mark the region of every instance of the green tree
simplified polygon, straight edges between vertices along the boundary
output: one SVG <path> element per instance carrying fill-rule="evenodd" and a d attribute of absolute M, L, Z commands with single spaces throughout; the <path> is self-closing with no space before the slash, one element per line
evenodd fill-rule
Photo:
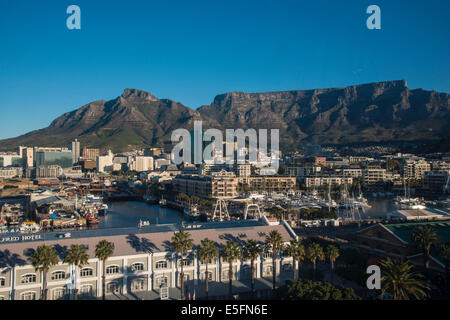
<path fill-rule="evenodd" d="M 201 245 L 199 249 L 197 251 L 199 259 L 204 263 L 206 267 L 205 270 L 205 285 L 206 297 L 208 298 L 209 295 L 208 290 L 208 265 L 211 261 L 213 259 L 217 258 L 218 254 L 218 249 L 217 247 L 213 241 L 208 239 L 209 238 L 206 238 L 201 241 Z"/>
<path fill-rule="evenodd" d="M 314 273 L 313 274 L 314 280 L 316 280 L 316 266 L 317 260 L 321 261 L 325 259 L 325 255 L 323 249 L 320 245 L 316 243 L 313 243 L 308 246 L 307 251 L 306 249 L 307 258 L 313 265 L 313 269 Z"/>
<path fill-rule="evenodd" d="M 411 238 L 414 244 L 419 247 L 422 251 L 423 255 L 423 261 L 424 267 L 426 271 L 427 277 L 429 272 L 430 254 L 432 245 L 438 242 L 438 237 L 435 231 L 431 228 L 427 226 L 418 226 L 415 230 Z"/>
<path fill-rule="evenodd" d="M 282 250 L 284 245 L 283 240 L 281 235 L 278 231 L 274 230 L 273 230 L 266 236 L 265 241 L 265 246 L 266 250 L 270 251 L 272 255 L 272 269 L 273 267 L 272 274 L 273 290 L 277 289 L 276 288 L 276 262 L 277 254 Z"/>
<path fill-rule="evenodd" d="M 417 273 L 413 272 L 411 264 L 405 261 L 395 260 L 388 258 L 380 262 L 382 271 L 381 288 L 382 299 L 385 297 L 386 293 L 394 300 L 410 300 L 412 297 L 418 300 L 426 298 L 428 296 L 427 292 L 429 288 L 428 284 L 424 280 L 422 275 Z"/>
<path fill-rule="evenodd" d="M 443 244 L 441 247 L 441 259 L 443 260 L 445 267 L 446 283 L 446 287 L 448 298 L 450 298 L 450 283 L 449 276 L 450 256 L 450 245 L 446 244 Z"/>
<path fill-rule="evenodd" d="M 225 261 L 227 261 L 229 265 L 229 296 L 231 300 L 232 298 L 232 289 L 233 269 L 233 264 L 235 260 L 238 260 L 242 258 L 242 253 L 240 248 L 236 242 L 228 241 L 227 242 L 221 253 L 221 255 Z"/>
<path fill-rule="evenodd" d="M 245 244 L 243 248 L 243 257 L 250 260 L 251 272 L 251 291 L 253 295 L 255 293 L 254 286 L 254 272 L 255 268 L 254 263 L 258 256 L 262 255 L 264 251 L 262 247 L 259 245 L 257 241 L 253 240 L 248 240 Z"/>
<path fill-rule="evenodd" d="M 326 249 L 326 256 L 329 261 L 330 261 L 331 273 L 331 281 L 333 284 L 334 265 L 334 264 L 336 260 L 339 256 L 340 255 L 338 247 L 337 247 L 333 245 L 328 245 Z"/>
<path fill-rule="evenodd" d="M 88 263 L 89 255 L 85 252 L 87 251 L 85 247 L 79 245 L 73 244 L 75 245 L 71 245 L 70 249 L 67 250 L 67 253 L 64 259 L 64 263 L 69 263 L 67 264 L 73 265 L 75 273 L 79 273 L 78 272 L 77 268 L 81 269 Z M 73 291 L 74 297 L 73 295 L 74 300 L 77 300 L 78 293 L 78 289 L 76 285 L 76 281 L 75 280 L 74 293 Z"/>
<path fill-rule="evenodd" d="M 42 291 L 41 300 L 47 300 L 47 274 L 49 269 L 54 265 L 58 264 L 59 260 L 58 261 L 58 256 L 56 250 L 52 247 L 44 245 L 37 247 L 31 258 L 31 262 L 36 271 L 40 271 L 43 281 L 43 286 Z"/>
<path fill-rule="evenodd" d="M 112 256 L 114 252 L 114 248 L 113 243 L 109 242 L 105 240 L 101 240 L 96 246 L 95 251 L 95 255 L 98 259 L 102 261 L 103 268 L 102 277 L 102 299 L 105 300 L 106 290 L 106 262 L 108 258 Z"/>
<path fill-rule="evenodd" d="M 289 281 L 286 285 L 279 288 L 274 295 L 274 299 L 285 300 L 356 300 L 361 300 L 361 298 L 356 295 L 352 288 L 337 287 L 327 282 L 321 282 L 305 281 L 298 279 L 293 281 Z"/>
<path fill-rule="evenodd" d="M 183 262 L 184 254 L 193 248 L 193 241 L 191 237 L 191 234 L 182 229 L 173 234 L 171 245 L 174 250 L 180 254 L 181 260 L 180 267 L 181 271 L 179 277 L 180 275 L 181 291 L 181 300 L 184 300 L 184 279 Z"/>
<path fill-rule="evenodd" d="M 306 255 L 305 249 L 300 240 L 296 239 L 295 240 L 291 240 L 287 247 L 286 246 L 286 251 L 293 259 L 293 280 L 296 280 L 296 275 L 297 271 L 300 267 L 301 262 L 305 257 L 305 253 Z M 296 268 L 296 261 L 298 265 Z"/>

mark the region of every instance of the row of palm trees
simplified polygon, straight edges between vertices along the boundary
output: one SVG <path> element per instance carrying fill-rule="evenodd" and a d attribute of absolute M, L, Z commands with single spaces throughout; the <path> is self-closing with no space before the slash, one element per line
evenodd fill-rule
<path fill-rule="evenodd" d="M 272 258 L 272 279 L 273 289 L 276 290 L 276 256 L 282 252 L 293 258 L 293 281 L 302 262 L 308 260 L 313 266 L 313 276 L 316 280 L 316 267 L 318 261 L 328 260 L 331 268 L 331 282 L 333 282 L 334 263 L 339 256 L 339 249 L 333 245 L 328 245 L 325 249 L 317 243 L 312 243 L 306 246 L 299 239 L 291 240 L 289 244 L 285 245 L 281 235 L 278 231 L 274 230 L 267 235 L 262 246 L 256 240 L 247 240 L 242 247 L 233 241 L 228 241 L 221 251 L 221 256 L 229 265 L 229 295 L 232 296 L 233 262 L 243 259 L 250 260 L 251 293 L 255 292 L 254 272 L 256 259 L 267 251 L 271 252 Z M 387 274 L 382 278 L 385 284 L 383 288 L 392 294 L 396 298 L 401 298 L 408 294 L 421 296 L 422 291 L 426 291 L 426 285 L 411 270 L 412 266 L 406 262 L 387 259 L 381 263 Z M 47 300 L 47 274 L 50 268 L 59 263 L 57 251 L 52 247 L 44 245 L 38 247 L 32 255 L 31 262 L 35 269 L 42 274 L 43 284 L 41 299 Z M 411 238 L 414 243 L 422 249 L 424 257 L 424 266 L 428 275 L 431 247 L 439 241 L 435 232 L 430 227 L 418 227 Z M 205 237 L 197 249 L 198 259 L 205 264 L 205 291 L 208 298 L 208 264 L 219 256 L 219 249 L 213 241 Z M 85 246 L 74 244 L 68 250 L 62 262 L 72 265 L 75 269 L 82 269 L 88 262 L 89 257 Z M 174 250 L 183 258 L 185 254 L 193 249 L 194 243 L 190 233 L 183 229 L 173 234 L 171 245 Z M 102 239 L 95 247 L 95 256 L 103 262 L 102 283 L 102 298 L 105 299 L 106 285 L 105 277 L 106 273 L 106 260 L 113 255 L 114 247 L 112 243 Z M 448 275 L 450 255 L 450 249 L 449 245 L 442 245 L 442 257 L 446 265 L 447 272 L 446 276 L 448 285 Z M 183 263 L 180 264 L 181 299 L 184 300 L 184 276 Z M 78 289 L 75 285 L 73 299 L 77 299 Z M 399 278 L 403 279 L 403 282 L 399 282 Z M 397 283 L 397 287 L 393 284 Z"/>
<path fill-rule="evenodd" d="M 281 251 L 293 258 L 293 278 L 295 281 L 297 270 L 296 261 L 299 269 L 301 263 L 306 259 L 310 261 L 313 265 L 315 279 L 316 275 L 316 267 L 317 261 L 327 258 L 330 262 L 332 270 L 334 267 L 334 263 L 339 256 L 339 250 L 335 245 L 330 245 L 324 250 L 318 243 L 313 243 L 306 247 L 299 239 L 291 240 L 287 246 L 285 245 L 281 235 L 278 231 L 274 230 L 269 233 L 265 239 L 264 245 L 260 245 L 256 240 L 249 240 L 244 243 L 242 247 L 233 241 L 227 241 L 226 245 L 222 248 L 220 253 L 223 260 L 227 262 L 229 266 L 229 296 L 232 297 L 232 288 L 233 270 L 232 266 L 234 262 L 243 259 L 250 260 L 250 267 L 251 291 L 253 295 L 255 291 L 255 282 L 254 275 L 256 259 L 267 251 L 271 253 L 272 257 L 272 286 L 274 291 L 276 288 L 276 257 Z M 205 292 L 207 298 L 208 296 L 208 265 L 213 260 L 217 258 L 219 254 L 219 249 L 212 240 L 206 238 L 201 241 L 201 245 L 197 249 L 197 255 L 200 261 L 205 264 Z M 180 230 L 173 235 L 171 243 L 172 247 L 183 259 L 186 252 L 192 250 L 194 246 L 190 233 L 184 230 Z M 180 273 L 181 295 L 181 299 L 184 300 L 184 279 L 183 264 L 181 264 Z"/>
<path fill-rule="evenodd" d="M 50 246 L 43 245 L 38 247 L 33 253 L 31 257 L 31 262 L 35 270 L 40 272 L 42 277 L 43 283 L 41 298 L 43 300 L 47 300 L 47 274 L 51 267 L 58 264 L 59 262 L 58 254 L 55 248 Z M 73 266 L 76 269 L 81 269 L 88 264 L 89 256 L 86 247 L 81 245 L 73 244 L 67 251 L 65 256 L 63 262 Z M 106 260 L 113 255 L 114 249 L 113 244 L 105 240 L 102 240 L 96 245 L 95 252 L 96 257 L 103 262 L 102 287 L 103 301 L 105 298 L 105 288 Z M 77 300 L 78 290 L 75 285 L 73 295 L 74 300 Z"/>

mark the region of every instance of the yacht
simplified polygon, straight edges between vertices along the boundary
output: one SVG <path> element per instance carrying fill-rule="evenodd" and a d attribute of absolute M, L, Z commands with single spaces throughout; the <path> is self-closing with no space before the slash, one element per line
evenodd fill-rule
<path fill-rule="evenodd" d="M 185 218 L 192 220 L 196 220 L 200 219 L 200 215 L 201 215 L 197 207 L 198 206 L 190 206 L 190 208 L 189 209 L 185 208 L 184 210 L 184 214 Z"/>
<path fill-rule="evenodd" d="M 23 233 L 32 233 L 40 231 L 40 226 L 35 222 L 30 221 L 26 221 L 21 224 L 19 228 L 19 231 Z"/>

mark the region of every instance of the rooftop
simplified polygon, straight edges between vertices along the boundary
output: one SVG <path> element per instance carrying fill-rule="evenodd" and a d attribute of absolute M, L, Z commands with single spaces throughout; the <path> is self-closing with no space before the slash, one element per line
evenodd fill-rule
<path fill-rule="evenodd" d="M 437 222 L 426 222 L 410 223 L 388 224 L 384 225 L 396 235 L 406 242 L 411 243 L 411 237 L 414 232 L 415 228 L 419 226 L 427 226 L 432 228 L 437 234 L 440 240 L 445 243 L 450 243 L 450 221 L 441 221 Z"/>
<path fill-rule="evenodd" d="M 87 246 L 89 256 L 93 259 L 96 244 L 103 239 L 114 243 L 114 256 L 119 256 L 171 251 L 170 242 L 174 233 L 184 226 L 176 225 L 157 225 L 140 228 L 121 228 L 68 231 L 27 234 L 14 234 L 0 236 L 0 268 L 14 263 L 21 265 L 29 263 L 30 254 L 40 245 L 54 246 L 62 259 L 65 255 L 66 250 L 73 244 L 82 244 Z M 269 225 L 253 220 L 244 220 L 240 221 L 216 222 L 189 224 L 184 225 L 185 230 L 191 234 L 195 245 L 200 245 L 201 240 L 208 238 L 220 246 L 229 241 L 241 243 L 250 239 L 263 243 L 266 235 L 273 230 L 277 230 L 285 241 L 292 240 L 292 236 L 284 225 Z M 70 238 L 57 238 L 70 231 Z"/>

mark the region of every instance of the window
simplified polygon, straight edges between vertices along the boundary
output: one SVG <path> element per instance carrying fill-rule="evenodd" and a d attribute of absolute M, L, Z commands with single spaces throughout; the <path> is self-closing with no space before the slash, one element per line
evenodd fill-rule
<path fill-rule="evenodd" d="M 212 279 L 212 272 L 208 271 L 207 276 L 208 274 L 208 280 L 212 281 L 213 277 Z M 202 272 L 200 276 L 202 280 L 205 280 L 205 272 Z"/>
<path fill-rule="evenodd" d="M 56 271 L 52 273 L 51 280 L 60 280 L 65 279 L 65 272 L 61 271 Z"/>
<path fill-rule="evenodd" d="M 156 282 L 159 288 L 162 285 L 163 283 L 167 285 L 168 283 L 168 277 L 166 276 L 159 276 L 161 277 L 156 278 Z"/>
<path fill-rule="evenodd" d="M 184 267 L 186 267 L 190 266 L 191 262 L 191 260 L 189 259 L 184 259 L 180 261 L 180 264 L 183 264 Z"/>
<path fill-rule="evenodd" d="M 80 294 L 85 295 L 92 295 L 93 289 L 92 290 L 92 285 L 82 285 L 80 288 Z"/>
<path fill-rule="evenodd" d="M 83 277 L 88 277 L 93 276 L 93 269 L 91 268 L 83 268 L 80 272 L 80 276 Z"/>
<path fill-rule="evenodd" d="M 134 279 L 131 283 L 131 290 L 132 292 L 143 291 L 145 290 L 145 279 Z"/>
<path fill-rule="evenodd" d="M 142 263 L 135 263 L 131 265 L 131 271 L 135 272 L 136 271 L 143 271 L 144 269 L 144 264 Z"/>
<path fill-rule="evenodd" d="M 271 276 L 273 272 L 273 267 L 271 266 L 266 266 L 264 269 L 264 275 L 267 276 Z"/>
<path fill-rule="evenodd" d="M 229 279 L 229 272 L 228 270 L 224 270 L 223 272 L 222 270 L 222 281 L 228 281 Z"/>
<path fill-rule="evenodd" d="M 36 274 L 25 274 L 27 275 L 23 275 L 21 279 L 21 283 L 24 284 L 35 283 L 36 281 Z"/>
<path fill-rule="evenodd" d="M 120 287 L 118 282 L 112 281 L 114 282 L 109 282 L 106 287 L 106 293 L 116 294 L 120 292 Z"/>
<path fill-rule="evenodd" d="M 36 300 L 36 294 L 37 293 L 29 291 L 31 292 L 26 292 L 21 294 L 21 299 L 24 300 Z"/>
<path fill-rule="evenodd" d="M 163 269 L 167 268 L 167 261 L 158 261 L 156 264 L 156 269 Z"/>
<path fill-rule="evenodd" d="M 53 300 L 57 300 L 62 299 L 65 297 L 66 293 L 66 289 L 61 287 L 62 288 L 56 288 L 52 290 L 52 296 Z"/>
<path fill-rule="evenodd" d="M 115 265 L 111 265 L 106 268 L 106 274 L 116 274 L 120 272 L 120 270 L 119 266 Z"/>
<path fill-rule="evenodd" d="M 264 252 L 264 258 L 267 259 L 271 259 L 272 257 L 272 253 L 270 252 Z"/>
<path fill-rule="evenodd" d="M 5 278 L 0 278 L 0 287 L 4 287 L 6 284 L 6 282 Z"/>

